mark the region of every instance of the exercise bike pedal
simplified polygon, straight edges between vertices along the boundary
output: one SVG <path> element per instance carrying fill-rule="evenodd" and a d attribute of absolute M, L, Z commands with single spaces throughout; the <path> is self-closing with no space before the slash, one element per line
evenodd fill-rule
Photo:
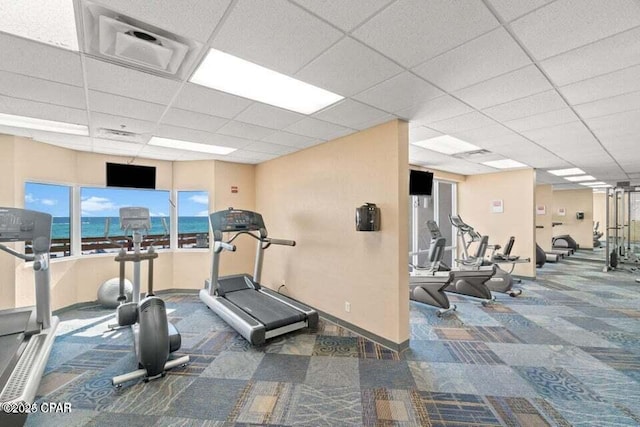
<path fill-rule="evenodd" d="M 514 298 L 522 294 L 522 289 L 517 289 L 519 290 L 512 290 L 508 292 L 508 294 L 510 297 L 514 297 Z"/>

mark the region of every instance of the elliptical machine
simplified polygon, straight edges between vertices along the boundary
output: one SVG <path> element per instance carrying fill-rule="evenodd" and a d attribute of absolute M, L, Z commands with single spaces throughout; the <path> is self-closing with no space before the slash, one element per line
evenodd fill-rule
<path fill-rule="evenodd" d="M 134 337 L 134 349 L 140 369 L 112 378 L 112 384 L 119 388 L 124 382 L 143 377 L 145 382 L 165 376 L 166 370 L 177 366 L 186 365 L 189 361 L 189 356 L 184 356 L 168 361 L 169 354 L 179 349 L 181 345 L 181 337 L 174 325 L 167 321 L 166 309 L 164 301 L 153 294 L 153 260 L 159 256 L 151 245 L 145 254 L 141 250 L 143 235 L 147 233 L 151 227 L 151 222 L 148 208 L 139 207 L 120 208 L 120 227 L 126 236 L 130 230 L 132 234 L 133 252 L 129 254 L 123 246 L 115 259 L 119 264 L 119 295 L 118 300 L 120 304 L 117 309 L 115 324 L 110 324 L 108 328 L 131 326 Z M 127 262 L 133 262 L 134 268 L 132 302 L 126 302 L 124 282 L 125 278 L 125 266 Z M 148 262 L 148 290 L 145 298 L 140 301 L 140 264 L 143 260 Z"/>

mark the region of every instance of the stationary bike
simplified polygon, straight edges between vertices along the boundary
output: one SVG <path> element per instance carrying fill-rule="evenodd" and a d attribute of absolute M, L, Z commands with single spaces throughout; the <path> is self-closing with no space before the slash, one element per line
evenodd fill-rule
<path fill-rule="evenodd" d="M 109 328 L 113 329 L 118 327 L 131 326 L 134 337 L 134 350 L 138 358 L 139 369 L 113 378 L 111 383 L 118 388 L 125 382 L 143 377 L 145 382 L 165 376 L 166 370 L 177 366 L 186 365 L 189 361 L 189 356 L 184 356 L 168 361 L 169 354 L 179 349 L 181 344 L 181 337 L 176 328 L 167 319 L 166 310 L 164 301 L 153 294 L 153 260 L 159 256 L 151 245 L 145 254 L 141 250 L 141 244 L 143 237 L 151 227 L 151 222 L 148 208 L 140 207 L 128 207 L 120 209 L 120 226 L 126 236 L 128 232 L 132 232 L 133 252 L 127 252 L 123 246 L 114 261 L 119 262 L 119 295 L 118 300 L 120 304 L 117 309 L 115 324 L 110 324 Z M 134 268 L 132 302 L 126 302 L 124 285 L 125 277 L 125 266 L 126 262 L 133 262 Z M 148 262 L 148 290 L 145 298 L 140 301 L 140 264 L 143 260 Z"/>

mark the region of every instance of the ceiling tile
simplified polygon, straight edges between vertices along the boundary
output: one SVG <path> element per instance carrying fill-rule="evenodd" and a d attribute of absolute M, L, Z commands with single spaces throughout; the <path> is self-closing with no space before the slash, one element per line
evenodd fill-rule
<path fill-rule="evenodd" d="M 141 144 L 118 141 L 94 138 L 92 140 L 92 151 L 97 153 L 119 155 L 127 155 L 134 156 L 138 154 L 144 146 Z"/>
<path fill-rule="evenodd" d="M 63 134 L 40 131 L 29 131 L 29 135 L 25 135 L 33 138 L 34 140 L 73 150 L 86 151 L 91 151 L 92 145 L 92 140 L 90 137 L 86 136 Z M 0 134 L 4 129 L 0 126 Z"/>
<path fill-rule="evenodd" d="M 387 115 L 378 117 L 374 119 L 363 122 L 357 125 L 355 129 L 359 130 L 363 130 L 371 128 L 381 124 L 389 122 L 397 119 L 397 117 L 388 113 Z"/>
<path fill-rule="evenodd" d="M 348 133 L 352 132 L 350 129 L 334 124 L 315 119 L 309 117 L 293 124 L 284 129 L 286 131 L 320 139 L 329 140 L 342 136 L 347 132 Z"/>
<path fill-rule="evenodd" d="M 346 37 L 327 50 L 297 73 L 294 77 L 343 96 L 351 96 L 401 72 L 402 68 L 373 50 L 351 38 Z"/>
<path fill-rule="evenodd" d="M 235 137 L 217 134 L 191 129 L 166 125 L 160 125 L 155 135 L 161 137 L 200 143 L 217 145 L 226 147 L 239 148 L 243 148 L 252 142 L 252 141 Z"/>
<path fill-rule="evenodd" d="M 92 135 L 95 136 L 99 128 L 123 130 L 137 134 L 143 134 L 152 135 L 156 127 L 156 123 L 137 119 L 111 115 L 102 113 L 93 112 L 91 115 L 91 121 Z"/>
<path fill-rule="evenodd" d="M 567 105 L 560 95 L 554 90 L 550 90 L 513 101 L 497 105 L 483 110 L 484 113 L 499 121 L 508 121 L 539 114 L 546 112 L 567 108 Z"/>
<path fill-rule="evenodd" d="M 270 160 L 274 158 L 278 157 L 278 155 L 272 154 L 255 152 L 246 150 L 239 150 L 226 156 L 225 157 L 225 161 L 237 162 L 242 163 L 255 164 Z"/>
<path fill-rule="evenodd" d="M 217 131 L 217 133 L 253 140 L 259 140 L 277 131 L 272 129 L 250 124 L 236 121 L 229 121 Z"/>
<path fill-rule="evenodd" d="M 583 81 L 566 86 L 559 89 L 569 102 L 574 105 L 582 104 L 600 99 L 640 90 L 640 65 L 638 65 Z"/>
<path fill-rule="evenodd" d="M 69 123 L 80 124 L 87 125 L 87 114 L 85 110 L 77 109 L 50 104 L 8 97 L 0 95 L 0 112 L 10 114 Z"/>
<path fill-rule="evenodd" d="M 89 109 L 93 112 L 105 113 L 118 116 L 128 117 L 153 122 L 157 122 L 166 108 L 162 105 L 146 102 L 139 100 L 101 92 L 93 91 L 89 90 Z"/>
<path fill-rule="evenodd" d="M 562 86 L 634 65 L 640 64 L 640 27 L 631 30 L 546 60 L 539 64 L 557 86 Z"/>
<path fill-rule="evenodd" d="M 143 1 L 117 0 L 97 0 L 110 9 L 173 33 L 202 42 L 206 42 L 231 2 L 230 0 L 165 0 Z"/>
<path fill-rule="evenodd" d="M 479 109 L 482 109 L 517 99 L 526 97 L 530 95 L 548 90 L 552 88 L 548 81 L 535 65 L 531 65 L 526 67 L 480 83 L 458 91 L 453 93 L 466 102 Z"/>
<path fill-rule="evenodd" d="M 489 0 L 498 13 L 504 20 L 508 22 L 550 2 L 554 0 Z"/>
<path fill-rule="evenodd" d="M 256 102 L 247 108 L 235 117 L 236 120 L 261 126 L 274 129 L 282 129 L 306 117 L 301 114 L 279 108 Z"/>
<path fill-rule="evenodd" d="M 543 113 L 510 121 L 504 122 L 504 125 L 518 132 L 553 126 L 580 120 L 570 108 L 564 108 L 564 109 Z"/>
<path fill-rule="evenodd" d="M 170 108 L 162 118 L 162 124 L 165 124 L 209 132 L 214 133 L 229 121 L 224 118 L 199 113 L 176 108 Z"/>
<path fill-rule="evenodd" d="M 260 141 L 255 141 L 250 144 L 244 147 L 243 150 L 245 150 L 262 153 L 272 154 L 279 155 L 289 153 L 294 149 L 293 147 L 281 145 Z"/>
<path fill-rule="evenodd" d="M 182 109 L 225 118 L 233 118 L 239 113 L 251 105 L 252 101 L 233 95 L 190 83 L 186 83 L 183 87 L 172 106 Z"/>
<path fill-rule="evenodd" d="M 560 153 L 567 150 L 574 150 L 587 149 L 594 146 L 600 146 L 595 138 L 582 122 L 573 122 L 556 126 L 521 132 L 524 136 L 544 146 L 552 151 Z"/>
<path fill-rule="evenodd" d="M 454 136 L 468 142 L 479 145 L 483 148 L 487 148 L 491 145 L 503 140 L 503 138 L 511 137 L 515 138 L 516 137 L 524 139 L 499 123 L 491 125 L 469 130 L 454 132 Z"/>
<path fill-rule="evenodd" d="M 450 162 L 453 158 L 450 156 L 440 153 L 413 145 L 409 145 L 409 162 L 414 164 L 419 163 L 425 165 L 436 166 L 443 163 Z"/>
<path fill-rule="evenodd" d="M 408 72 L 404 72 L 357 95 L 353 98 L 392 113 L 417 105 L 443 94 L 442 92 L 433 86 L 423 80 Z"/>
<path fill-rule="evenodd" d="M 413 67 L 422 62 L 476 37 L 498 26 L 498 22 L 481 0 L 468 0 L 455 2 L 448 0 L 433 0 L 426 2 L 419 0 L 400 0 L 391 5 L 353 32 L 354 36 L 370 46 L 407 67 Z"/>
<path fill-rule="evenodd" d="M 2 59 L 0 63 L 0 70 L 26 75 L 76 86 L 83 86 L 82 68 L 79 53 L 8 35 L 0 32 L 0 52 L 2 52 Z"/>
<path fill-rule="evenodd" d="M 432 59 L 413 69 L 415 73 L 447 91 L 454 91 L 522 67 L 531 63 L 529 59 L 519 46 L 503 28 L 499 28 Z"/>
<path fill-rule="evenodd" d="M 586 122 L 593 131 L 600 137 L 605 138 L 619 136 L 634 133 L 640 133 L 640 110 L 634 110 L 595 118 L 587 119 Z"/>
<path fill-rule="evenodd" d="M 280 131 L 263 138 L 263 141 L 283 145 L 294 147 L 303 148 L 310 146 L 315 144 L 318 139 L 316 138 Z"/>
<path fill-rule="evenodd" d="M 66 84 L 31 77 L 23 75 L 0 71 L 0 93 L 7 96 L 63 106 L 80 109 L 86 108 L 85 96 L 83 88 Z"/>
<path fill-rule="evenodd" d="M 85 62 L 87 73 L 87 80 L 89 89 L 142 100 L 159 104 L 166 104 L 170 102 L 180 86 L 179 82 L 159 77 L 131 69 L 104 62 L 91 58 L 86 58 Z"/>
<path fill-rule="evenodd" d="M 370 123 L 379 119 L 387 118 L 388 114 L 380 110 L 350 99 L 346 99 L 318 113 L 314 114 L 314 117 L 325 121 L 356 129 L 363 129 L 360 125 Z"/>
<path fill-rule="evenodd" d="M 313 13 L 314 13 L 346 32 L 348 32 L 391 2 L 393 0 L 351 0 L 347 2 L 339 2 L 308 0 L 292 0 Z"/>
<path fill-rule="evenodd" d="M 276 71 L 290 75 L 296 72 L 343 36 L 341 32 L 291 3 L 285 0 L 272 0 L 265 2 L 258 2 L 251 0 L 239 0 L 236 4 L 212 43 L 215 48 Z"/>
<path fill-rule="evenodd" d="M 472 112 L 472 108 L 449 95 L 444 95 L 425 102 L 420 103 L 406 109 L 403 109 L 396 112 L 397 115 L 414 123 L 418 123 L 427 124 L 454 117 L 467 113 Z"/>
<path fill-rule="evenodd" d="M 539 60 L 553 56 L 615 34 L 631 28 L 640 25 L 640 4 L 635 0 L 558 0 L 512 23 L 510 27 L 535 58 Z"/>
<path fill-rule="evenodd" d="M 588 103 L 582 104 L 575 106 L 576 111 L 584 118 L 586 119 L 634 110 L 640 110 L 640 91 L 638 91 L 608 98 L 602 99 Z"/>
<path fill-rule="evenodd" d="M 459 133 L 468 130 L 470 130 L 498 124 L 495 121 L 478 112 L 472 112 L 460 116 L 436 122 L 430 124 L 429 127 L 446 134 Z"/>
<path fill-rule="evenodd" d="M 422 141 L 444 135 L 442 133 L 426 127 L 422 126 L 417 126 L 419 127 L 414 127 L 409 129 L 409 142 L 414 143 L 420 141 Z"/>

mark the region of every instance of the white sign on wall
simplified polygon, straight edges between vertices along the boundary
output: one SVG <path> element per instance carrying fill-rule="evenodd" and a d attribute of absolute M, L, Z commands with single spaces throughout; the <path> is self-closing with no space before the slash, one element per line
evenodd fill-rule
<path fill-rule="evenodd" d="M 566 209 L 564 208 L 558 208 L 558 215 L 561 216 L 565 216 L 566 214 Z"/>
<path fill-rule="evenodd" d="M 491 212 L 494 213 L 503 213 L 504 211 L 503 200 L 493 200 L 491 203 Z"/>
<path fill-rule="evenodd" d="M 537 205 L 536 208 L 536 214 L 539 215 L 546 215 L 546 206 L 544 205 Z"/>

